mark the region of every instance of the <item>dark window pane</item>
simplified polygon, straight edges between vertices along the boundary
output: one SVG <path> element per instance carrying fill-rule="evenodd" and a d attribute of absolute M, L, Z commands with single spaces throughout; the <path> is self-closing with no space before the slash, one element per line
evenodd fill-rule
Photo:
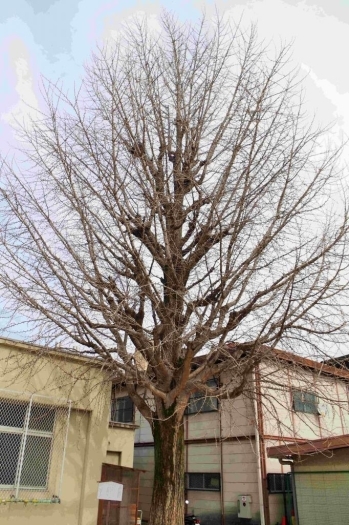
<path fill-rule="evenodd" d="M 187 412 L 189 414 L 193 414 L 203 412 L 208 412 L 218 410 L 218 398 L 210 396 L 206 396 L 201 392 L 196 392 L 190 396 L 189 405 L 188 403 Z M 214 379 L 210 379 L 212 380 L 207 381 L 207 385 L 211 388 L 217 388 L 217 381 Z"/>
<path fill-rule="evenodd" d="M 211 474 L 204 474 L 204 488 L 208 490 L 215 490 L 219 491 L 220 489 L 220 474 L 213 474 L 209 473 Z"/>
<path fill-rule="evenodd" d="M 188 480 L 189 484 L 188 488 L 195 489 L 203 489 L 204 487 L 204 483 L 203 474 L 199 473 L 189 473 L 188 476 Z"/>
<path fill-rule="evenodd" d="M 204 412 L 209 412 L 214 411 L 218 409 L 218 402 L 217 398 L 213 397 L 202 397 L 202 395 L 200 392 L 200 397 L 197 397 L 197 394 L 191 396 L 187 411 L 190 414 Z"/>
<path fill-rule="evenodd" d="M 317 399 L 315 395 L 311 393 L 304 393 L 304 412 L 311 413 L 317 413 Z"/>
<path fill-rule="evenodd" d="M 133 422 L 134 416 L 133 402 L 132 402 L 131 398 L 127 396 L 128 397 L 117 398 L 112 400 L 111 405 L 111 421 L 117 422 L 128 423 Z"/>
<path fill-rule="evenodd" d="M 274 493 L 282 493 L 291 491 L 291 480 L 289 474 L 275 473 L 267 473 L 267 484 L 269 493 L 273 494 Z"/>
<path fill-rule="evenodd" d="M 14 402 L 9 402 L 4 400 L 0 400 L 0 426 L 4 426 L 20 428 L 24 427 L 26 412 L 28 407 L 28 403 Z"/>
<path fill-rule="evenodd" d="M 317 397 L 312 393 L 300 391 L 293 391 L 293 407 L 295 411 L 306 413 L 317 414 L 318 412 L 318 406 L 317 408 L 318 402 Z"/>
<path fill-rule="evenodd" d="M 17 468 L 20 450 L 22 436 L 21 434 L 3 433 L 0 432 L 0 485 L 8 485 L 12 486 L 15 484 Z"/>
<path fill-rule="evenodd" d="M 293 394 L 293 407 L 295 411 L 303 411 L 303 405 L 302 396 L 302 392 L 298 391 L 294 391 Z"/>
<path fill-rule="evenodd" d="M 52 439 L 49 437 L 34 436 L 28 435 L 26 442 L 23 465 L 20 482 L 20 486 L 25 487 L 35 487 L 46 488 L 47 485 L 48 471 L 50 456 Z"/>
<path fill-rule="evenodd" d="M 44 405 L 32 405 L 31 410 L 29 425 L 29 430 L 37 430 L 41 431 L 52 432 L 53 430 L 55 418 L 55 409 Z"/>
<path fill-rule="evenodd" d="M 187 488 L 193 490 L 203 490 L 220 491 L 220 473 L 187 473 Z"/>

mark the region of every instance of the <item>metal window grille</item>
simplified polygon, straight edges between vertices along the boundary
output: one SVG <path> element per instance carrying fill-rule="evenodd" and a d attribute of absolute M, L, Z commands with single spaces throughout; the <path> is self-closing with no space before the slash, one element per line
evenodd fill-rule
<path fill-rule="evenodd" d="M 306 392 L 298 390 L 294 390 L 293 393 L 293 407 L 295 411 L 306 413 L 314 414 L 318 414 L 318 400 L 316 395 L 310 392 Z"/>
<path fill-rule="evenodd" d="M 127 397 L 121 397 L 112 399 L 111 404 L 111 413 L 110 420 L 113 422 L 129 423 L 133 423 L 134 419 L 134 406 L 132 401 L 130 397 L 126 396 Z"/>
<path fill-rule="evenodd" d="M 220 473 L 187 473 L 186 478 L 187 476 L 187 481 L 186 485 L 188 490 L 192 490 L 215 491 L 220 491 Z"/>
<path fill-rule="evenodd" d="M 291 482 L 289 474 L 279 473 L 267 473 L 267 482 L 268 492 L 271 494 L 284 493 L 291 492 Z"/>
<path fill-rule="evenodd" d="M 1 502 L 12 501 L 58 502 L 60 497 L 70 412 L 70 402 L 35 394 L 33 395 L 5 390 L 0 390 L 0 498 Z"/>
<path fill-rule="evenodd" d="M 186 414 L 194 414 L 202 412 L 209 412 L 218 410 L 218 401 L 217 397 L 206 396 L 201 392 L 196 392 L 190 396 L 189 403 L 186 410 Z M 212 379 L 207 382 L 207 386 L 213 388 L 217 388 L 217 383 L 215 379 Z"/>

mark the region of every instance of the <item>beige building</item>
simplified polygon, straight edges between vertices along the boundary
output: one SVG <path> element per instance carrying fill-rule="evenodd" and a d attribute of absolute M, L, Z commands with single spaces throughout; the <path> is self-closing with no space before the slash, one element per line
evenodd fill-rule
<path fill-rule="evenodd" d="M 41 348 L 0 338 L 0 520 L 1 524 L 22 525 L 30 523 L 40 525 L 108 525 L 108 515 L 114 525 L 129 525 L 135 514 L 135 506 L 124 509 L 122 502 L 112 506 L 103 500 L 100 504 L 97 496 L 100 480 L 125 482 L 124 491 L 131 491 L 133 495 L 129 501 L 133 501 L 138 492 L 136 488 L 138 477 L 132 468 L 133 462 L 134 424 L 125 422 L 111 422 L 110 419 L 122 419 L 123 409 L 111 404 L 112 386 L 105 371 L 100 367 L 98 361 L 69 352 L 55 350 L 45 351 Z M 120 418 L 112 416 L 120 414 Z"/>
<path fill-rule="evenodd" d="M 246 523 L 273 525 L 280 523 L 284 516 L 294 511 L 290 497 L 289 478 L 290 465 L 281 465 L 278 459 L 267 456 L 267 447 L 289 443 L 303 443 L 311 440 L 349 433 L 348 392 L 349 372 L 328 366 L 281 351 L 276 351 L 264 360 L 251 376 L 245 393 L 236 399 L 193 398 L 185 416 L 186 470 L 186 497 L 189 501 L 186 512 L 198 514 L 203 525 L 233 525 L 242 523 L 241 519 L 247 519 Z M 134 466 L 147 472 L 141 475 L 140 503 L 145 521 L 148 516 L 151 498 L 153 474 L 153 440 L 148 423 L 136 411 L 135 422 L 139 427 L 136 431 L 135 438 Z M 226 381 L 230 378 L 219 377 L 215 381 Z"/>

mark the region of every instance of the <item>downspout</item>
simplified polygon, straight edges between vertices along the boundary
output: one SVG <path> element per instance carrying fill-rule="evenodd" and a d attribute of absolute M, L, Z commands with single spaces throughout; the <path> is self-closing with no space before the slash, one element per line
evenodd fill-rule
<path fill-rule="evenodd" d="M 293 503 L 296 520 L 296 523 L 299 523 L 298 508 L 296 490 L 295 480 L 294 471 L 294 461 L 293 461 L 289 459 L 282 458 L 278 458 L 280 464 L 282 465 L 286 465 L 291 466 L 291 481 L 292 487 Z"/>
<path fill-rule="evenodd" d="M 186 446 L 185 453 L 185 471 L 186 475 L 185 486 L 185 514 L 189 514 L 189 504 L 187 503 L 188 499 L 187 478 L 187 476 L 189 468 L 189 460 L 188 456 L 189 452 L 189 421 L 188 414 L 187 414 L 183 417 L 185 417 L 185 439 L 186 443 L 185 448 Z"/>
<path fill-rule="evenodd" d="M 258 427 L 260 420 L 261 415 L 258 407 L 257 398 L 260 394 L 260 388 L 259 381 L 257 385 L 257 379 L 255 371 L 253 374 L 254 378 L 254 382 L 256 386 L 256 394 L 254 397 L 255 426 L 255 444 L 257 460 L 257 477 L 258 487 L 259 505 L 260 519 L 261 525 L 265 525 L 264 495 L 263 488 L 262 473 L 261 462 L 262 460 L 260 452 L 260 435 Z"/>
<path fill-rule="evenodd" d="M 83 516 L 85 507 L 86 485 L 88 471 L 89 459 L 90 447 L 92 427 L 92 413 L 89 411 L 86 412 L 88 418 L 87 422 L 86 439 L 85 451 L 84 452 L 83 467 L 81 483 L 80 496 L 80 500 L 78 512 L 78 525 L 83 525 Z M 99 512 L 99 508 L 97 506 L 97 516 Z"/>
<path fill-rule="evenodd" d="M 224 484 L 223 463 L 223 450 L 222 429 L 222 416 L 221 409 L 222 405 L 220 402 L 219 409 L 219 430 L 220 452 L 220 462 L 221 484 L 220 498 L 221 512 L 221 525 L 225 525 L 225 510 L 224 505 L 225 507 L 224 496 Z"/>

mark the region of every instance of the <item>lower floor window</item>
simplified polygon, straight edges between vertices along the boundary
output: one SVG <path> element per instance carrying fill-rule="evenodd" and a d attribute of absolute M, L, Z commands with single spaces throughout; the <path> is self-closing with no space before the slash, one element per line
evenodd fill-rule
<path fill-rule="evenodd" d="M 47 406 L 22 402 L 13 402 L 6 400 L 0 400 L 0 487 L 9 488 L 16 486 L 33 489 L 46 489 L 48 482 L 48 477 L 56 409 Z"/>
<path fill-rule="evenodd" d="M 267 481 L 268 493 L 273 494 L 291 492 L 291 481 L 290 474 L 278 473 L 267 473 Z"/>
<path fill-rule="evenodd" d="M 22 487 L 40 489 L 45 489 L 47 485 L 48 472 L 52 438 L 28 435 L 24 446 L 23 441 L 23 434 L 2 433 L 0 429 L 0 448 L 1 452 L 0 475 L 0 485 L 12 487 L 18 484 Z"/>
<path fill-rule="evenodd" d="M 186 488 L 192 490 L 215 491 L 220 491 L 220 473 L 186 473 Z"/>

